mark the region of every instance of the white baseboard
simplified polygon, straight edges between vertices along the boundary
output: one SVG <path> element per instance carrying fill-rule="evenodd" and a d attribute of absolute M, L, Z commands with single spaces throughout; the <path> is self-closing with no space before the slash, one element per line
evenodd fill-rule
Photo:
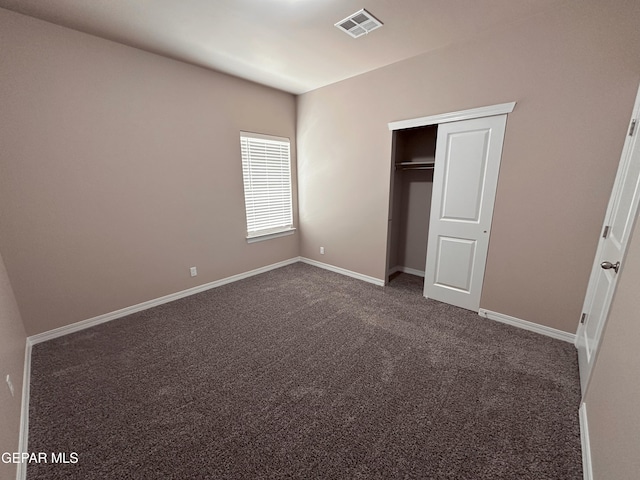
<path fill-rule="evenodd" d="M 593 478 L 590 448 L 589 432 L 587 418 L 586 403 L 582 402 L 579 411 L 580 431 L 582 452 L 583 470 L 583 480 L 592 480 Z"/>
<path fill-rule="evenodd" d="M 314 260 L 304 257 L 300 257 L 300 261 L 314 266 L 335 272 L 340 274 L 358 279 L 370 283 L 380 286 L 384 286 L 384 280 L 362 274 L 352 271 Z"/>
<path fill-rule="evenodd" d="M 33 345 L 79 331 L 144 310 L 233 282 L 298 262 L 305 263 L 380 286 L 384 286 L 384 280 L 362 274 L 304 257 L 295 257 L 290 259 L 195 287 L 81 321 L 28 337 L 26 343 L 23 379 L 22 398 L 19 444 L 20 452 L 28 452 L 28 434 L 31 354 Z M 575 342 L 575 335 L 555 329 L 484 309 L 480 309 L 478 313 L 484 317 L 568 342 Z M 584 480 L 592 480 L 588 431 L 586 415 L 586 406 L 583 402 L 580 409 L 580 419 L 584 472 Z M 27 463 L 20 463 L 17 467 L 16 480 L 26 480 Z M 424 272 L 404 267 L 393 267 L 403 272 L 424 277 Z"/>
<path fill-rule="evenodd" d="M 480 316 L 503 323 L 507 324 L 560 340 L 575 344 L 575 334 L 568 333 L 554 328 L 538 324 L 503 314 L 480 308 L 478 312 Z"/>
<path fill-rule="evenodd" d="M 295 257 L 290 259 L 218 280 L 178 292 L 154 299 L 121 309 L 77 322 L 31 336 L 27 338 L 29 346 L 73 333 L 135 313 L 179 299 L 230 283 L 237 281 L 298 262 L 302 262 L 381 286 L 385 285 L 384 281 L 379 279 L 303 257 Z"/>
<path fill-rule="evenodd" d="M 18 452 L 23 453 L 28 452 L 28 439 L 29 409 L 30 387 L 31 354 L 32 346 L 31 342 L 27 338 L 25 349 L 25 355 L 23 371 L 23 376 L 20 423 Z M 27 462 L 21 462 L 17 464 L 16 480 L 25 480 L 27 471 Z"/>
<path fill-rule="evenodd" d="M 402 266 L 399 266 L 397 271 L 398 271 L 416 276 L 423 277 L 423 279 L 425 275 L 425 271 Z"/>
<path fill-rule="evenodd" d="M 108 313 L 74 323 L 28 337 L 28 341 L 33 345 L 92 327 L 119 318 L 195 294 L 230 283 L 250 277 L 300 261 L 300 257 L 295 257 L 290 259 L 218 280 L 161 297 Z"/>
<path fill-rule="evenodd" d="M 403 266 L 394 266 L 389 270 L 388 275 L 393 275 L 394 273 L 401 272 L 425 278 L 424 277 L 425 275 L 425 271 L 411 268 Z"/>

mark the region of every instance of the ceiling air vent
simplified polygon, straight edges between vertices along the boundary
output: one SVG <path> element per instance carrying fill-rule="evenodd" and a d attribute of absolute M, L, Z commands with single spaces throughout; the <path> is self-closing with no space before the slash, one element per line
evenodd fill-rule
<path fill-rule="evenodd" d="M 370 13 L 363 9 L 355 13 L 336 23 L 335 26 L 355 38 L 357 38 L 374 30 L 384 25 L 374 17 Z"/>

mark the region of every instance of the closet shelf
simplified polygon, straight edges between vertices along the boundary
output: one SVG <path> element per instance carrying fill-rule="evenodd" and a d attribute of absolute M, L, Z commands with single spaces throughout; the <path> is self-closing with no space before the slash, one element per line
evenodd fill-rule
<path fill-rule="evenodd" d="M 432 169 L 434 168 L 435 162 L 401 162 L 396 164 L 396 169 L 409 170 L 413 170 Z"/>

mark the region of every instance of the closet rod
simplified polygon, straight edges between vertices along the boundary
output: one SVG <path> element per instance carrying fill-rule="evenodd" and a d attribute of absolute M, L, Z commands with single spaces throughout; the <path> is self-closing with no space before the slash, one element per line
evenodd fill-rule
<path fill-rule="evenodd" d="M 396 169 L 405 170 L 430 170 L 434 169 L 434 165 L 420 165 L 412 166 L 402 165 L 398 164 L 397 166 L 396 164 Z"/>

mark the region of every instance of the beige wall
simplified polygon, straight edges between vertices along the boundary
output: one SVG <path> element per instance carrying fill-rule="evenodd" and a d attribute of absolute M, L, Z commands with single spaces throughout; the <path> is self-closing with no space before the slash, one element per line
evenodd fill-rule
<path fill-rule="evenodd" d="M 298 234 L 247 245 L 239 139 L 240 129 L 290 137 L 295 152 L 295 99 L 292 95 L 131 48 L 0 9 L 0 104 L 2 108 L 0 138 L 0 246 L 27 331 L 30 335 L 297 256 Z M 198 277 L 189 277 L 190 266 L 198 266 Z"/>
<path fill-rule="evenodd" d="M 0 376 L 0 452 L 18 452 L 23 372 L 25 353 L 26 335 L 20 315 L 2 257 L 0 255 Z M 15 478 L 17 465 L 0 462 L 0 478 L 4 479 Z M 9 374 L 14 387 L 14 396 L 12 396 L 5 379 Z"/>
<path fill-rule="evenodd" d="M 518 104 L 508 119 L 481 307 L 569 332 L 575 332 L 602 221 L 610 193 L 640 75 L 640 3 L 628 0 L 610 1 L 568 1 L 552 13 L 538 15 L 507 27 L 300 96 L 298 100 L 298 148 L 302 255 L 381 279 L 385 269 L 391 140 L 387 122 L 517 100 Z M 320 244 L 327 249 L 323 258 L 317 254 Z"/>
<path fill-rule="evenodd" d="M 640 297 L 637 292 L 640 281 L 640 222 L 636 222 L 635 229 L 622 270 L 597 358 L 585 398 L 588 419 L 594 480 L 636 480 L 640 471 L 640 412 L 637 407 L 640 396 Z"/>

